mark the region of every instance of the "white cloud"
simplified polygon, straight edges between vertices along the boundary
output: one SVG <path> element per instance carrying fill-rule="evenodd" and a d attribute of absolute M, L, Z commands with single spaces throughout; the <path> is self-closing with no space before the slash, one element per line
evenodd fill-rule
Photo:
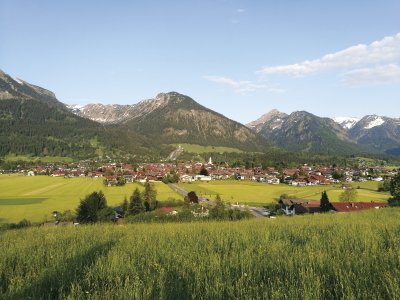
<path fill-rule="evenodd" d="M 362 68 L 354 70 L 347 72 L 343 75 L 343 82 L 348 85 L 351 86 L 371 85 L 394 83 L 400 83 L 400 66 L 396 64 L 388 64 L 386 65 L 382 65 L 370 68 Z"/>
<path fill-rule="evenodd" d="M 253 92 L 257 90 L 263 89 L 267 90 L 271 92 L 280 93 L 284 92 L 284 90 L 276 88 L 270 87 L 268 85 L 260 83 L 255 83 L 251 81 L 238 81 L 230 78 L 219 76 L 203 76 L 203 78 L 209 81 L 224 85 L 229 87 L 233 89 L 236 93 L 241 94 L 247 94 Z"/>
<path fill-rule="evenodd" d="M 363 44 L 356 45 L 334 53 L 325 55 L 321 58 L 313 60 L 308 60 L 300 63 L 268 67 L 263 68 L 258 72 L 266 75 L 281 74 L 299 77 L 318 72 L 337 69 L 351 69 L 351 68 L 367 66 L 374 64 L 380 64 L 384 63 L 395 62 L 400 59 L 400 32 L 395 35 L 383 38 L 382 40 L 371 42 L 373 43 L 367 45 Z"/>
<path fill-rule="evenodd" d="M 245 9 L 240 8 L 235 11 L 238 13 L 244 13 L 245 11 Z"/>

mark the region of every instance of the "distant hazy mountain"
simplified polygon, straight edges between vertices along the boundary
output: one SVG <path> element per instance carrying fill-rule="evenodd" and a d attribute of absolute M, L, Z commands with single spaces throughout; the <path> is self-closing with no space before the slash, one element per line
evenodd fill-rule
<path fill-rule="evenodd" d="M 349 131 L 350 136 L 360 144 L 368 146 L 380 151 L 383 151 L 390 154 L 400 154 L 400 119 L 391 118 L 374 115 L 369 115 L 364 117 L 352 127 Z"/>
<path fill-rule="evenodd" d="M 100 123 L 107 123 L 111 124 L 118 123 L 122 123 L 127 120 L 131 118 L 135 111 L 135 105 L 125 105 L 111 104 L 107 105 L 101 104 L 88 104 L 83 106 L 81 105 L 66 105 L 70 110 L 77 115 L 87 118 Z"/>
<path fill-rule="evenodd" d="M 247 126 L 258 132 L 279 146 L 292 151 L 301 151 L 322 153 L 329 154 L 349 154 L 361 152 L 363 151 L 350 137 L 346 130 L 329 118 L 322 118 L 304 111 L 295 112 L 289 115 L 274 110 L 266 114 L 256 121 L 249 123 Z"/>
<path fill-rule="evenodd" d="M 333 120 L 343 127 L 343 128 L 347 130 L 347 129 L 351 129 L 359 120 L 360 122 L 360 118 L 350 117 L 334 117 Z"/>

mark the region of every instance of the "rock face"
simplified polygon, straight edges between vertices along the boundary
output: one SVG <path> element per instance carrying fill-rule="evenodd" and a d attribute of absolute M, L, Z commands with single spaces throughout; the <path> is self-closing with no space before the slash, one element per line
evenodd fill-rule
<path fill-rule="evenodd" d="M 124 105 L 112 104 L 108 105 L 100 104 L 89 104 L 84 106 L 78 105 L 68 105 L 67 107 L 74 113 L 78 115 L 92 120 L 101 123 L 110 123 L 108 124 L 122 123 L 127 120 L 131 118 L 133 113 L 135 112 L 134 105 Z"/>
<path fill-rule="evenodd" d="M 0 100 L 14 99 L 25 100 L 31 100 L 33 99 L 54 107 L 65 109 L 65 105 L 58 101 L 54 93 L 50 91 L 40 87 L 31 84 L 27 82 L 17 78 L 13 78 L 7 74 L 0 70 Z"/>
<path fill-rule="evenodd" d="M 280 128 L 282 124 L 288 115 L 275 109 L 274 109 L 269 112 L 263 115 L 258 119 L 254 121 L 247 124 L 246 126 L 257 132 L 263 131 L 263 128 L 266 127 L 271 128 L 272 130 Z"/>

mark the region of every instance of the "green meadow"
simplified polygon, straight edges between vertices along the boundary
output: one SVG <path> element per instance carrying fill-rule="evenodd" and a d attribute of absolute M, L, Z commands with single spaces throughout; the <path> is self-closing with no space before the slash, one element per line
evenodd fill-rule
<path fill-rule="evenodd" d="M 125 197 L 129 198 L 137 186 L 141 191 L 144 187 L 139 183 L 131 184 L 127 184 L 121 187 L 104 187 L 102 178 L 63 178 L 44 176 L 37 176 L 33 177 L 12 175 L 0 175 L 0 223 L 11 222 L 17 222 L 24 218 L 34 222 L 40 222 L 51 218 L 52 211 L 74 210 L 78 205 L 81 199 L 94 191 L 103 190 L 109 205 L 116 205 L 121 204 Z M 158 194 L 157 199 L 161 201 L 169 200 L 167 198 L 182 199 L 182 196 L 178 194 L 161 182 L 156 182 L 155 186 Z"/>
<path fill-rule="evenodd" d="M 181 145 L 183 149 L 187 152 L 200 154 L 205 153 L 215 152 L 220 153 L 242 153 L 243 151 L 239 149 L 235 148 L 228 147 L 212 146 L 203 146 L 194 144 L 171 144 L 176 147 L 180 146 Z"/>
<path fill-rule="evenodd" d="M 73 162 L 73 158 L 69 157 L 55 156 L 47 156 L 39 157 L 24 155 L 7 154 L 4 158 L 5 161 L 12 162 L 20 161 L 39 162 L 37 161 L 46 162 L 69 162 L 67 163 Z"/>
<path fill-rule="evenodd" d="M 263 205 L 276 202 L 282 194 L 287 194 L 296 198 L 314 200 L 320 200 L 322 192 L 326 190 L 330 201 L 334 202 L 339 201 L 339 196 L 343 191 L 340 185 L 314 186 L 299 187 L 291 186 L 285 184 L 273 185 L 249 181 L 240 181 L 230 180 L 226 181 L 220 181 L 198 182 L 180 184 L 180 186 L 189 191 L 193 190 L 199 195 L 213 199 L 218 193 L 225 202 L 238 202 L 243 204 L 256 205 Z M 353 184 L 358 193 L 357 197 L 357 201 L 363 201 L 368 202 L 372 201 L 381 202 L 387 201 L 390 196 L 389 193 L 378 192 L 379 182 L 362 182 Z"/>
<path fill-rule="evenodd" d="M 392 208 L 355 213 L 331 214 L 256 219 L 233 222 L 211 222 L 117 225 L 95 225 L 71 227 L 38 227 L 0 232 L 0 299 L 7 299 L 398 299 L 400 294 L 400 210 Z"/>

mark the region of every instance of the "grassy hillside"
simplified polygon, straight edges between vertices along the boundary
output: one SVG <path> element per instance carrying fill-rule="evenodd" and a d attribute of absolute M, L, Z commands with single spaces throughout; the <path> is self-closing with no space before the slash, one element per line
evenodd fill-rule
<path fill-rule="evenodd" d="M 9 154 L 3 157 L 6 162 L 15 162 L 19 161 L 34 162 L 39 162 L 37 161 L 46 162 L 65 162 L 69 163 L 74 161 L 71 157 L 53 156 L 46 156 L 40 157 L 36 156 L 21 155 Z"/>
<path fill-rule="evenodd" d="M 236 222 L 187 223 L 177 224 L 140 224 L 120 226 L 110 225 L 99 225 L 73 228 L 34 228 L 1 232 L 0 237 L 2 248 L 0 255 L 0 298 L 7 299 L 100 299 L 313 299 L 396 299 L 400 293 L 400 253 L 400 209 L 383 209 L 349 214 L 332 214 L 302 217 L 253 220 Z"/>
<path fill-rule="evenodd" d="M 183 188 L 189 191 L 192 190 L 199 194 L 213 199 L 218 193 L 225 202 L 236 202 L 260 206 L 274 202 L 279 199 L 280 195 L 287 194 L 297 198 L 315 200 L 320 200 L 322 191 L 326 190 L 330 201 L 339 201 L 339 196 L 343 191 L 339 185 L 319 186 L 295 187 L 283 184 L 277 185 L 272 185 L 248 181 L 217 181 L 189 183 L 181 184 Z M 389 193 L 385 193 L 377 192 L 378 186 L 377 182 L 371 183 L 353 183 L 356 188 L 360 185 L 360 189 L 357 189 L 358 194 L 357 201 L 377 201 L 386 201 L 390 197 Z"/>
<path fill-rule="evenodd" d="M 101 178 L 75 178 L 69 179 L 44 176 L 29 177 L 25 176 L 16 176 L 0 175 L 0 223 L 11 222 L 17 222 L 24 218 L 34 222 L 40 222 L 46 219 L 51 219 L 51 213 L 55 210 L 60 211 L 76 209 L 81 199 L 92 192 L 102 190 L 105 195 L 109 205 L 118 205 L 123 201 L 125 196 L 129 199 L 136 187 L 143 189 L 142 184 L 130 184 L 120 187 L 104 187 Z M 176 193 L 163 183 L 156 183 L 155 185 L 158 195 L 157 200 L 164 201 L 169 198 L 182 199 L 180 195 Z"/>
<path fill-rule="evenodd" d="M 177 146 L 181 145 L 184 150 L 185 151 L 191 153 L 199 154 L 206 153 L 214 153 L 212 152 L 221 153 L 242 153 L 243 151 L 239 149 L 235 148 L 228 147 L 214 146 L 204 146 L 195 144 L 171 144 L 175 147 L 179 147 Z"/>

